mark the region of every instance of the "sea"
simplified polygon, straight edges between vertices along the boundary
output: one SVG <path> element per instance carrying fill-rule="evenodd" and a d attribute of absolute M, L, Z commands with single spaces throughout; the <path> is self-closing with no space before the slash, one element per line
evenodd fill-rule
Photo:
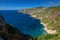
<path fill-rule="evenodd" d="M 46 34 L 46 31 L 43 29 L 45 28 L 43 24 L 41 24 L 41 20 L 33 17 L 29 14 L 25 13 L 18 12 L 18 10 L 0 10 L 0 16 L 1 14 L 4 18 L 6 23 L 8 23 L 12 25 L 19 30 L 25 34 L 32 35 L 30 36 L 35 37 Z"/>

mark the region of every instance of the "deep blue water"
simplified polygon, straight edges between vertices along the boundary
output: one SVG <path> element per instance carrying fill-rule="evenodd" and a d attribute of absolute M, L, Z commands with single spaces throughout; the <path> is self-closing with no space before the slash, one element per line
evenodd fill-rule
<path fill-rule="evenodd" d="M 25 14 L 17 12 L 17 10 L 0 10 L 0 15 L 1 13 L 4 18 L 6 22 L 7 23 L 11 24 L 15 27 L 21 31 L 25 34 L 28 34 L 32 36 L 38 36 L 46 33 L 44 29 L 43 30 L 44 26 L 40 23 L 42 22 L 38 19 L 33 17 L 30 16 L 32 15 L 26 14 Z"/>

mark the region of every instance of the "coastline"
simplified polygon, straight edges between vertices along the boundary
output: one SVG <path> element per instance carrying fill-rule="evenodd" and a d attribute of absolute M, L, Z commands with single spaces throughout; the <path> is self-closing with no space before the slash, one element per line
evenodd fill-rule
<path fill-rule="evenodd" d="M 42 22 L 42 18 L 37 18 L 41 20 L 41 24 L 44 26 L 44 30 L 49 34 L 56 34 L 57 33 L 56 30 L 47 29 L 47 28 L 46 24 Z M 36 15 L 34 15 L 32 16 L 36 18 Z"/>
<path fill-rule="evenodd" d="M 44 26 L 44 30 L 49 34 L 56 34 L 57 33 L 56 30 L 47 29 L 47 28 L 46 24 L 42 22 L 42 19 L 42 18 L 36 18 L 39 19 L 41 20 L 41 24 L 45 25 Z M 35 18 L 37 17 L 36 16 L 36 15 L 29 14 L 32 15 L 30 16 Z"/>
<path fill-rule="evenodd" d="M 42 19 L 39 20 L 41 20 L 41 24 L 43 24 L 45 28 L 43 29 L 49 34 L 56 34 L 57 33 L 56 30 L 47 29 L 46 23 L 45 25 L 42 21 Z"/>

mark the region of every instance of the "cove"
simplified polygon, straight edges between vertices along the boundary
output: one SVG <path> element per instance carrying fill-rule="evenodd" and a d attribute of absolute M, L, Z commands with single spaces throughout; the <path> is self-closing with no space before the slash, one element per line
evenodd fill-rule
<path fill-rule="evenodd" d="M 41 19 L 39 19 L 32 17 L 30 16 L 32 15 L 27 14 L 25 14 L 21 13 L 16 11 L 18 10 L 0 10 L 0 13 L 4 18 L 6 22 L 7 23 L 11 24 L 19 30 L 23 32 L 25 34 L 26 34 L 30 35 L 34 37 L 37 36 L 43 35 L 47 32 L 42 28 L 44 28 L 43 23 L 42 25 L 40 20 Z"/>

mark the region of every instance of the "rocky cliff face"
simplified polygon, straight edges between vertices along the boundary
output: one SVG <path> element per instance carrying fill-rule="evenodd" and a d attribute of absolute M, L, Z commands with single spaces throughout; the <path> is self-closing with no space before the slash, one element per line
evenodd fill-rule
<path fill-rule="evenodd" d="M 3 17 L 1 15 L 0 17 L 0 40 L 32 40 L 32 37 L 30 35 L 26 35 L 21 32 L 20 32 L 15 28 L 11 25 L 10 24 L 6 24 Z"/>

